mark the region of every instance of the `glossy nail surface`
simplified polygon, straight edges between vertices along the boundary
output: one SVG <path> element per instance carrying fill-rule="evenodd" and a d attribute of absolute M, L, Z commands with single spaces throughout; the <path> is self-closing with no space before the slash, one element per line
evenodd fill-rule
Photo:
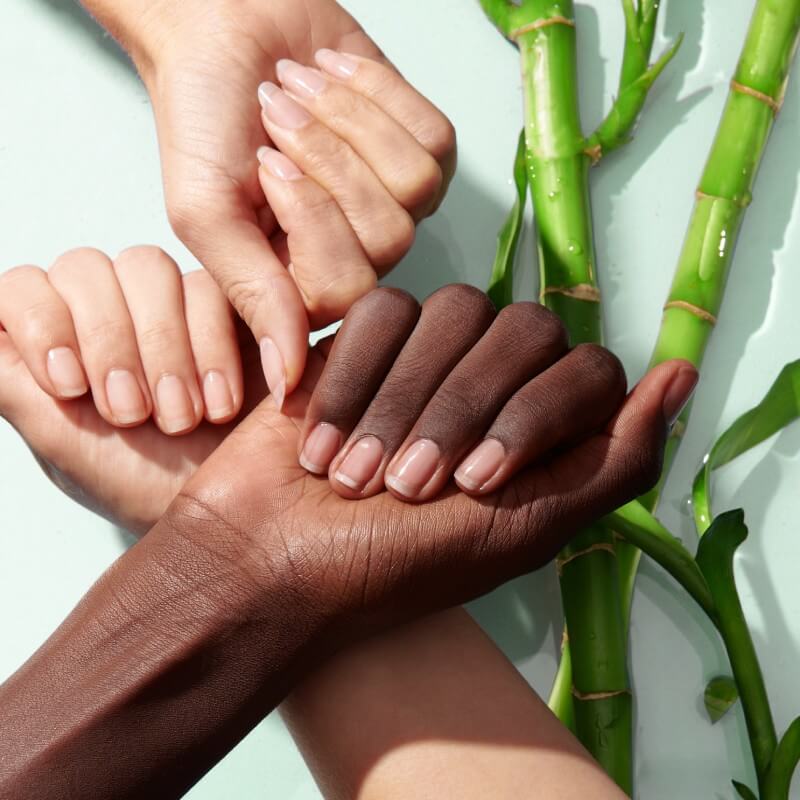
<path fill-rule="evenodd" d="M 320 49 L 315 55 L 315 59 L 318 65 L 324 70 L 330 74 L 337 77 L 346 79 L 352 76 L 355 72 L 358 66 L 358 61 L 350 56 L 328 49 Z"/>
<path fill-rule="evenodd" d="M 285 397 L 286 381 L 285 369 L 281 355 L 273 341 L 265 336 L 260 343 L 260 352 L 263 372 L 271 395 L 279 410 L 282 408 Z"/>
<path fill-rule="evenodd" d="M 273 83 L 265 82 L 259 87 L 258 96 L 267 117 L 271 122 L 280 127 L 291 130 L 301 128 L 311 120 L 311 115 Z"/>
<path fill-rule="evenodd" d="M 355 442 L 334 474 L 334 479 L 352 490 L 361 491 L 375 475 L 384 456 L 384 448 L 382 443 L 376 436 L 365 436 Z"/>
<path fill-rule="evenodd" d="M 54 387 L 59 396 L 63 398 L 75 398 L 86 393 L 88 388 L 83 370 L 74 351 L 69 347 L 58 347 L 50 350 L 47 354 L 47 372 Z"/>
<path fill-rule="evenodd" d="M 147 415 L 146 404 L 136 377 L 130 371 L 122 369 L 114 369 L 109 372 L 106 381 L 106 392 L 112 415 L 115 421 L 121 425 L 128 425 L 144 421 Z"/>
<path fill-rule="evenodd" d="M 385 478 L 386 485 L 405 497 L 412 499 L 417 497 L 434 474 L 440 461 L 440 453 L 438 445 L 433 441 L 422 438 L 409 447 L 400 459 L 387 474 Z"/>
<path fill-rule="evenodd" d="M 458 484 L 471 491 L 478 491 L 494 477 L 506 458 L 505 448 L 498 440 L 489 438 L 480 443 L 461 464 L 456 471 L 454 476 Z"/>
<path fill-rule="evenodd" d="M 298 95 L 315 96 L 322 92 L 327 86 L 327 80 L 316 71 L 287 59 L 280 59 L 276 65 L 277 77 L 285 88 Z"/>
<path fill-rule="evenodd" d="M 194 424 L 194 410 L 192 401 L 184 381 L 179 376 L 167 374 L 161 377 L 156 386 L 156 397 L 157 415 L 159 426 L 164 432 L 171 434 L 178 433 L 190 429 Z"/>
<path fill-rule="evenodd" d="M 670 427 L 675 423 L 689 400 L 697 384 L 699 376 L 697 370 L 693 367 L 688 365 L 680 368 L 667 389 L 663 399 L 663 412 L 665 419 Z"/>
<path fill-rule="evenodd" d="M 261 146 L 257 152 L 257 156 L 260 163 L 274 176 L 282 180 L 289 181 L 297 180 L 303 178 L 303 174 L 297 166 L 287 156 L 272 148 Z"/>
<path fill-rule="evenodd" d="M 300 465 L 313 474 L 325 475 L 331 462 L 341 446 L 342 438 L 338 430 L 329 423 L 321 422 L 314 427 L 307 439 L 299 458 Z"/>
<path fill-rule="evenodd" d="M 226 419 L 232 415 L 234 410 L 234 404 L 231 390 L 227 379 L 219 370 L 209 370 L 203 380 L 203 394 L 207 417 L 212 421 Z"/>

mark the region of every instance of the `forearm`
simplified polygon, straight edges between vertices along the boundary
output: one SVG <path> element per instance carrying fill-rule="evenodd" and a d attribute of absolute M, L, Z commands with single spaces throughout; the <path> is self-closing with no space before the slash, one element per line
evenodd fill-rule
<path fill-rule="evenodd" d="M 282 699 L 292 677 L 301 672 L 311 639 L 317 642 L 322 623 L 304 609 L 301 598 L 291 596 L 241 549 L 235 537 L 226 538 L 224 530 L 205 539 L 186 536 L 161 522 L 105 574 L 45 645 L 0 688 L 0 728 L 4 733 L 0 759 L 0 798 L 30 799 L 179 797 Z M 254 578 L 262 587 L 253 593 Z"/>
<path fill-rule="evenodd" d="M 280 708 L 327 800 L 391 800 L 412 797 L 467 800 L 490 797 L 501 799 L 531 796 L 607 800 L 625 797 L 553 715 L 499 650 L 461 608 L 423 620 L 364 642 L 337 656 L 295 690 Z"/>

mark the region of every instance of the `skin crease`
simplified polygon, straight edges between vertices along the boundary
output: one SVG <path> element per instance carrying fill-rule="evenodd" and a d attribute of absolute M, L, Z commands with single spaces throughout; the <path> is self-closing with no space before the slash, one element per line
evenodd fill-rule
<path fill-rule="evenodd" d="M 314 52 L 323 47 L 388 63 L 356 21 L 332 0 L 225 0 L 175 3 L 170 0 L 85 0 L 84 4 L 130 53 L 150 93 L 157 125 L 168 215 L 177 234 L 212 274 L 259 341 L 268 335 L 276 344 L 285 368 L 287 394 L 295 388 L 303 372 L 308 330 L 306 307 L 335 306 L 341 314 L 314 322 L 321 325 L 341 317 L 352 302 L 372 285 L 363 281 L 332 286 L 323 279 L 329 264 L 320 263 L 305 270 L 305 301 L 266 239 L 275 231 L 275 221 L 260 187 L 255 153 L 260 146 L 270 143 L 259 118 L 256 88 L 264 81 L 276 80 L 276 62 L 286 57 L 303 64 L 314 64 Z M 455 136 L 449 120 L 404 84 L 414 123 L 410 132 L 440 164 L 443 180 L 432 186 L 427 208 L 433 211 L 455 169 Z M 322 302 L 313 292 L 335 293 L 335 302 Z M 411 243 L 407 241 L 395 257 L 395 263 Z"/>
<path fill-rule="evenodd" d="M 324 365 L 320 356 L 312 356 L 303 389 L 291 398 L 282 416 L 269 400 L 258 406 L 205 462 L 154 529 L 111 568 L 42 649 L 0 689 L 0 725 L 8 732 L 0 797 L 62 798 L 68 785 L 74 797 L 177 797 L 282 699 L 312 666 L 354 640 L 403 620 L 462 601 L 547 561 L 575 529 L 645 489 L 657 476 L 667 424 L 663 402 L 686 368 L 674 363 L 660 366 L 637 388 L 608 429 L 556 457 L 543 468 L 528 469 L 499 493 L 477 500 L 449 489 L 426 505 L 408 505 L 386 493 L 355 503 L 340 498 L 325 480 L 308 474 L 296 464 L 301 428 L 311 391 Z M 388 305 L 398 302 L 397 292 L 378 290 L 355 305 L 368 342 L 383 325 Z M 2 409 L 15 425 L 14 407 Z M 271 469 L 264 470 L 264 453 L 270 453 Z M 48 696 L 46 708 L 36 699 Z"/>

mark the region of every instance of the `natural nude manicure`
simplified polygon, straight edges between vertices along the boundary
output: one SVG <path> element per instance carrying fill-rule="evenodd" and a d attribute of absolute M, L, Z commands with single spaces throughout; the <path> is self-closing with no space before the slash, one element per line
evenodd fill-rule
<path fill-rule="evenodd" d="M 59 396 L 63 398 L 74 398 L 85 394 L 88 390 L 83 370 L 74 351 L 69 347 L 57 347 L 50 350 L 47 354 L 47 370 L 51 381 Z"/>
<path fill-rule="evenodd" d="M 316 425 L 308 436 L 298 460 L 307 471 L 320 475 L 326 474 L 331 462 L 341 446 L 342 437 L 339 431 L 329 423 L 321 422 Z"/>
<path fill-rule="evenodd" d="M 476 447 L 472 452 L 461 464 L 456 471 L 454 477 L 458 484 L 469 491 L 480 491 L 497 473 L 506 458 L 505 448 L 497 439 L 487 438 Z"/>
<path fill-rule="evenodd" d="M 358 66 L 358 61 L 351 57 L 329 49 L 320 49 L 315 55 L 315 59 L 318 65 L 324 70 L 334 76 L 345 79 L 351 77 L 355 72 Z"/>
<path fill-rule="evenodd" d="M 159 425 L 163 431 L 170 434 L 179 433 L 193 427 L 195 421 L 193 403 L 184 381 L 179 376 L 166 374 L 161 377 L 156 386 L 156 402 Z"/>
<path fill-rule="evenodd" d="M 438 445 L 433 441 L 422 438 L 409 447 L 397 463 L 391 468 L 391 472 L 386 474 L 385 481 L 386 485 L 405 497 L 412 499 L 417 497 L 435 473 L 439 463 L 441 454 Z"/>
<path fill-rule="evenodd" d="M 141 422 L 147 417 L 147 409 L 143 395 L 136 377 L 129 370 L 121 369 L 113 369 L 108 374 L 106 380 L 106 392 L 112 415 L 117 424 L 126 425 Z"/>
<path fill-rule="evenodd" d="M 260 163 L 274 176 L 282 180 L 289 181 L 298 180 L 303 178 L 303 174 L 299 168 L 286 156 L 273 148 L 262 146 L 257 150 L 257 156 Z"/>
<path fill-rule="evenodd" d="M 333 478 L 352 490 L 360 491 L 370 482 L 375 475 L 384 457 L 384 448 L 382 443 L 377 437 L 369 435 L 363 437 L 354 443 L 334 474 Z"/>
<path fill-rule="evenodd" d="M 698 382 L 699 374 L 695 368 L 687 365 L 679 369 L 667 389 L 663 399 L 663 413 L 667 424 L 671 427 L 675 423 L 691 397 Z"/>
<path fill-rule="evenodd" d="M 218 370 L 209 370 L 203 380 L 203 393 L 207 416 L 209 420 L 213 421 L 225 419 L 231 416 L 234 410 L 234 403 L 231 390 L 228 382 L 224 375 Z"/>
<path fill-rule="evenodd" d="M 265 336 L 260 343 L 260 352 L 263 372 L 273 399 L 279 410 L 282 408 L 285 397 L 286 383 L 285 369 L 281 355 L 273 341 Z"/>
<path fill-rule="evenodd" d="M 311 120 L 311 115 L 273 83 L 265 82 L 260 85 L 258 91 L 259 99 L 268 119 L 277 126 L 288 129 L 297 129 L 302 127 Z"/>
<path fill-rule="evenodd" d="M 285 88 L 296 94 L 310 96 L 315 96 L 322 92 L 328 84 L 324 77 L 314 70 L 287 59 L 280 59 L 276 65 L 277 77 Z"/>

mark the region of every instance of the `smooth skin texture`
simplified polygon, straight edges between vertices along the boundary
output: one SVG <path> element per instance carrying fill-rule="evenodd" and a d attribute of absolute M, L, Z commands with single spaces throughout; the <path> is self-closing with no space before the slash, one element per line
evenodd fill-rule
<path fill-rule="evenodd" d="M 619 798 L 619 791 L 536 697 L 503 655 L 463 611 L 453 609 L 354 646 L 316 671 L 284 702 L 281 711 L 327 798 L 405 798 L 423 784 L 433 798 L 493 797 L 519 798 L 521 787 L 537 786 L 544 797 L 557 790 L 565 797 Z M 88 395 L 72 402 L 60 402 L 39 387 L 9 334 L 0 333 L 0 410 L 12 420 L 36 454 L 45 471 L 69 495 L 139 535 L 153 526 L 203 459 L 217 447 L 232 427 L 203 423 L 188 436 L 166 437 L 151 423 L 116 431 L 102 418 Z M 186 296 L 190 338 L 212 334 L 228 323 L 230 310 L 204 298 L 205 282 L 190 281 Z M 242 356 L 245 367 L 245 403 L 251 405 L 266 394 L 255 346 L 246 339 Z M 204 349 L 197 347 L 195 359 L 204 363 Z M 454 653 L 465 669 L 454 672 Z M 11 297 L 19 303 L 24 294 Z"/>
<path fill-rule="evenodd" d="M 130 53 L 150 94 L 157 124 L 168 215 L 176 233 L 214 277 L 262 347 L 265 377 L 277 398 L 294 391 L 303 373 L 309 325 L 318 327 L 342 317 L 354 300 L 374 287 L 376 271 L 383 274 L 403 256 L 413 240 L 415 222 L 436 208 L 456 166 L 455 132 L 447 118 L 402 78 L 351 16 L 332 0 L 214 0 L 202 3 L 155 0 L 83 0 L 84 4 Z M 296 187 L 279 186 L 280 178 L 259 177 L 257 150 L 275 143 L 308 177 Z M 258 87 L 269 82 L 277 95 L 261 118 L 259 114 Z M 280 257 L 288 232 L 290 257 Z"/>
<path fill-rule="evenodd" d="M 290 398 L 282 415 L 271 399 L 260 403 L 205 461 L 151 532 L 112 567 L 42 649 L 0 689 L 0 723 L 8 732 L 0 796 L 58 797 L 77 785 L 80 797 L 179 796 L 314 667 L 347 644 L 387 626 L 465 600 L 548 560 L 576 528 L 642 491 L 656 477 L 668 423 L 691 391 L 681 362 L 663 364 L 642 381 L 603 430 L 562 451 L 543 466 L 529 466 L 498 493 L 475 499 L 452 489 L 426 505 L 409 505 L 386 492 L 354 503 L 333 492 L 327 480 L 309 474 L 297 462 L 301 425 L 325 359 L 312 353 L 302 391 Z M 365 326 L 381 330 L 398 292 L 378 289 L 355 306 Z M 19 370 L 21 362 L 6 334 L 0 336 L 2 368 Z M 25 434 L 20 414 L 25 404 L 0 395 L 3 414 Z M 354 366 L 341 391 L 353 383 L 358 367 Z M 464 429 L 470 426 L 469 409 L 461 409 Z M 111 772 L 104 767 L 110 758 L 118 767 Z M 48 696 L 46 707 L 35 699 Z"/>

